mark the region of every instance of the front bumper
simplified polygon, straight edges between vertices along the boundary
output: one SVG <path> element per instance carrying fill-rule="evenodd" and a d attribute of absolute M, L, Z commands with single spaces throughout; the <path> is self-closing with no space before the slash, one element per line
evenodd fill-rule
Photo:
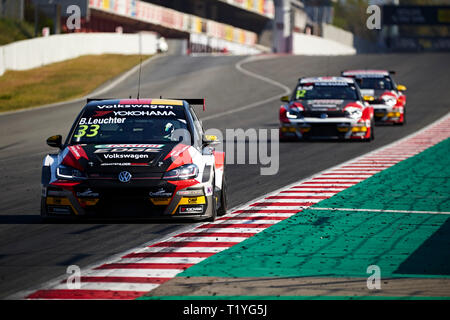
<path fill-rule="evenodd" d="M 402 123 L 404 120 L 404 108 L 402 107 L 395 107 L 387 105 L 379 104 L 375 105 L 371 105 L 374 107 L 374 114 L 375 122 L 380 123 Z"/>
<path fill-rule="evenodd" d="M 321 139 L 353 139 L 357 140 L 366 139 L 370 137 L 371 124 L 370 121 L 360 122 L 355 121 L 345 118 L 327 119 L 323 121 L 318 119 L 311 119 L 306 118 L 291 121 L 290 123 L 280 123 L 280 138 L 291 138 L 306 139 L 310 138 Z"/>
<path fill-rule="evenodd" d="M 213 190 L 211 185 L 199 183 L 193 186 L 177 190 L 166 182 L 162 182 L 157 186 L 120 188 L 94 188 L 81 184 L 72 188 L 66 188 L 50 185 L 43 188 L 41 203 L 41 214 L 45 217 L 80 216 L 102 217 L 109 218 L 115 217 L 138 218 L 155 218 L 164 219 L 169 218 L 204 219 L 213 216 Z"/>

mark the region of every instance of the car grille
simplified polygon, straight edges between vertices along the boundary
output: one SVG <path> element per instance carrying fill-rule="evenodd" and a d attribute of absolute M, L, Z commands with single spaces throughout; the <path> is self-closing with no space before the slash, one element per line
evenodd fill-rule
<path fill-rule="evenodd" d="M 336 124 L 312 124 L 311 130 L 308 133 L 308 135 L 313 136 L 324 137 L 328 137 L 332 136 L 333 137 L 338 136 L 342 136 L 343 134 L 338 131 L 337 128 Z"/>
<path fill-rule="evenodd" d="M 345 117 L 346 115 L 344 111 L 309 111 L 307 110 L 303 112 L 304 117 L 308 117 L 321 118 L 323 114 L 326 114 L 328 118 L 341 117 Z"/>
<path fill-rule="evenodd" d="M 162 215 L 166 207 L 167 206 L 153 205 L 150 200 L 149 191 L 157 192 L 160 188 L 97 188 L 92 191 L 100 193 L 100 199 L 98 204 L 88 210 L 88 214 L 93 214 L 101 216 L 116 217 L 149 217 Z"/>

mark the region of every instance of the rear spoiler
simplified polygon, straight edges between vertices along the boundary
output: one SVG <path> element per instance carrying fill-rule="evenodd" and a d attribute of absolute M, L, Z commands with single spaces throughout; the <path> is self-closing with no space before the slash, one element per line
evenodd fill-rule
<path fill-rule="evenodd" d="M 113 100 L 110 98 L 87 98 L 87 103 L 94 101 L 98 101 L 109 100 Z"/>
<path fill-rule="evenodd" d="M 202 105 L 203 107 L 203 111 L 206 111 L 206 99 L 204 98 L 193 99 L 185 98 L 171 98 L 169 99 L 178 100 L 183 100 L 187 102 L 188 104 L 193 105 Z"/>

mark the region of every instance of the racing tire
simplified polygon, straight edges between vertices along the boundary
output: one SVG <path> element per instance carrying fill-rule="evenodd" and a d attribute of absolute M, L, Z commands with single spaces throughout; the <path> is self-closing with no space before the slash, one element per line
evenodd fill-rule
<path fill-rule="evenodd" d="M 406 124 L 406 109 L 404 109 L 403 117 L 403 121 L 402 122 L 394 123 L 394 125 L 401 126 L 405 124 Z"/>
<path fill-rule="evenodd" d="M 369 138 L 362 140 L 365 142 L 369 142 L 374 140 L 375 138 L 374 129 L 375 125 L 374 120 L 371 121 L 371 126 L 370 131 L 371 131 L 370 136 Z"/>
<path fill-rule="evenodd" d="M 222 216 L 226 214 L 227 212 L 227 186 L 225 176 L 225 172 L 224 172 L 222 180 L 222 187 L 220 197 L 220 206 L 217 211 L 217 216 Z"/>
<path fill-rule="evenodd" d="M 212 215 L 204 220 L 204 221 L 209 222 L 214 222 L 217 216 L 217 202 L 216 198 L 215 191 L 214 191 L 213 192 L 212 199 Z M 215 187 L 215 175 L 214 173 L 213 186 L 213 190 Z"/>
<path fill-rule="evenodd" d="M 40 213 L 41 223 L 50 223 L 54 221 L 55 220 L 48 216 L 47 211 L 45 206 L 44 201 L 45 200 L 41 199 Z"/>

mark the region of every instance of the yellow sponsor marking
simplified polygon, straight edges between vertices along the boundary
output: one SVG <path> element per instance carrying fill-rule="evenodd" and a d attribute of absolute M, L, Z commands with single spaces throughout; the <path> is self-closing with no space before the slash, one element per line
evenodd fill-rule
<path fill-rule="evenodd" d="M 47 197 L 46 202 L 47 205 L 66 206 L 72 207 L 71 208 L 76 215 L 78 215 L 78 212 L 74 207 L 68 198 L 64 197 Z"/>
<path fill-rule="evenodd" d="M 439 9 L 438 12 L 438 21 L 441 23 L 449 23 L 450 21 L 450 10 L 448 9 Z"/>
<path fill-rule="evenodd" d="M 155 205 L 168 205 L 170 202 L 171 198 L 150 198 L 150 201 Z"/>
<path fill-rule="evenodd" d="M 88 206 L 92 206 L 97 204 L 99 200 L 99 199 L 94 198 L 92 199 L 78 199 L 81 205 Z"/>
<path fill-rule="evenodd" d="M 152 99 L 151 104 L 154 105 L 174 105 L 181 106 L 183 105 L 183 101 L 179 100 L 160 99 L 159 99 Z"/>
<path fill-rule="evenodd" d="M 182 205 L 191 205 L 196 204 L 194 205 L 202 204 L 206 204 L 206 201 L 205 196 L 200 196 L 198 197 L 183 197 L 179 202 L 171 214 L 173 215 L 178 209 L 179 206 Z"/>
<path fill-rule="evenodd" d="M 46 204 L 49 205 L 65 205 L 70 206 L 71 204 L 70 200 L 68 198 L 62 197 L 47 197 Z"/>

